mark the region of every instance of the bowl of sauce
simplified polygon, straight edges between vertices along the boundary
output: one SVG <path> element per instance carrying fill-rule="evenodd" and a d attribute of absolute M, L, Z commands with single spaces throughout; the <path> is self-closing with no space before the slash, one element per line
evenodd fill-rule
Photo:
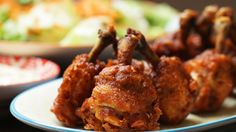
<path fill-rule="evenodd" d="M 6 100 L 8 100 L 12 98 L 19 93 L 31 87 L 44 82 L 51 80 L 55 78 L 59 75 L 60 71 L 60 67 L 55 63 L 49 60 L 41 58 L 33 57 L 8 56 L 0 56 L 0 102 L 2 103 Z"/>

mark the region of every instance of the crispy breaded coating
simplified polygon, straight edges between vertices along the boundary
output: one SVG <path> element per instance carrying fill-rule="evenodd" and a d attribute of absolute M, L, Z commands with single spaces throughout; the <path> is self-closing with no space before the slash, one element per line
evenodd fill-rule
<path fill-rule="evenodd" d="M 193 88 L 195 89 L 199 89 L 199 95 L 197 96 L 193 111 L 196 112 L 209 112 L 218 110 L 221 106 L 224 101 L 228 96 L 232 90 L 233 82 L 232 83 L 231 68 L 231 61 L 229 57 L 225 55 L 219 53 L 213 50 L 207 50 L 193 59 L 186 62 L 185 65 L 187 71 L 191 76 L 194 82 L 197 83 L 197 88 Z"/>
<path fill-rule="evenodd" d="M 161 112 L 158 106 L 158 97 L 155 88 L 152 83 L 151 79 L 147 76 L 143 75 L 143 73 L 138 71 L 131 66 L 126 66 L 117 65 L 105 68 L 104 68 L 96 78 L 96 85 L 93 91 L 92 96 L 88 99 L 78 111 L 78 115 L 83 119 L 86 124 L 85 129 L 93 129 L 98 131 L 107 130 L 105 131 L 126 130 L 130 129 L 137 130 L 155 130 L 159 128 L 158 121 Z"/>
<path fill-rule="evenodd" d="M 75 115 L 75 110 L 82 105 L 83 101 L 91 95 L 93 87 L 94 87 L 94 76 L 99 73 L 103 66 L 104 65 L 99 63 L 95 64 L 90 62 L 88 62 L 88 56 L 85 54 L 81 54 L 83 55 L 78 55 L 73 61 L 73 62 L 66 70 L 63 76 L 63 81 L 59 89 L 57 98 L 56 99 L 53 106 L 52 110 L 60 121 L 62 121 L 65 125 L 70 126 L 75 126 L 81 123 L 81 119 Z"/>
<path fill-rule="evenodd" d="M 195 91 L 191 90 L 189 86 L 190 84 L 190 79 L 188 75 L 186 74 L 183 66 L 181 60 L 175 57 L 161 57 L 157 69 L 158 67 L 157 75 L 153 78 L 158 92 L 158 94 L 160 97 L 160 108 L 162 111 L 161 120 L 163 123 L 170 124 L 177 124 L 184 120 L 190 112 L 191 112 L 194 100 L 194 96 L 193 96 Z"/>

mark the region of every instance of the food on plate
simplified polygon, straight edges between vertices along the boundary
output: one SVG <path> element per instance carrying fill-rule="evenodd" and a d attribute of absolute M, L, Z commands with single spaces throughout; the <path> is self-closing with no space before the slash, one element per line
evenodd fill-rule
<path fill-rule="evenodd" d="M 180 14 L 180 22 L 179 20 L 180 25 L 179 29 L 175 32 L 172 34 L 167 35 L 162 38 L 158 38 L 151 46 L 152 49 L 156 54 L 161 55 L 174 56 L 178 56 L 183 59 L 187 59 L 189 57 L 195 56 L 195 55 L 200 53 L 201 51 L 201 44 L 199 44 L 199 40 L 197 43 L 195 42 L 198 38 L 198 36 L 194 35 L 192 35 L 193 29 L 194 25 L 195 27 L 195 22 L 198 16 L 197 12 L 189 9 L 185 9 L 184 12 Z"/>
<path fill-rule="evenodd" d="M 140 31 L 128 28 L 125 36 L 117 39 L 114 28 L 110 27 L 106 32 L 100 32 L 99 42 L 88 55 L 79 55 L 72 63 L 65 72 L 63 78 L 63 82 L 60 88 L 52 110 L 60 121 L 69 126 L 83 126 L 85 129 L 99 131 L 130 131 L 159 130 L 162 124 L 172 125 L 181 123 L 187 117 L 190 112 L 200 113 L 216 111 L 220 109 L 224 101 L 231 93 L 234 85 L 236 60 L 236 50 L 233 36 L 235 31 L 232 12 L 231 8 L 214 6 L 207 6 L 199 16 L 196 11 L 188 9 L 181 14 L 180 21 L 180 28 L 173 34 L 169 34 L 161 39 L 156 41 L 153 46 L 148 44 L 144 36 Z M 96 59 L 101 50 L 112 43 L 116 58 L 118 59 L 111 59 L 106 63 Z M 136 49 L 145 59 L 134 59 L 133 54 Z M 87 16 L 93 14 L 93 12 L 89 12 L 82 15 Z M 109 12 L 110 17 L 118 17 Z M 103 12 L 104 10 L 98 9 L 98 12 Z M 77 67 L 82 64 L 85 67 Z M 88 76 L 84 75 L 88 72 Z M 90 72 L 92 68 L 93 72 Z"/>
<path fill-rule="evenodd" d="M 93 88 L 95 84 L 94 83 L 94 76 L 96 75 L 104 68 L 105 64 L 104 62 L 97 60 L 98 55 L 99 55 L 104 48 L 111 44 L 116 43 L 116 35 L 115 31 L 113 27 L 108 27 L 110 28 L 104 31 L 100 30 L 99 33 L 99 40 L 98 42 L 91 51 L 87 56 L 87 54 L 83 54 L 79 55 L 74 59 L 72 63 L 66 70 L 63 76 L 63 82 L 60 87 L 59 89 L 59 93 L 54 103 L 52 110 L 60 121 L 62 121 L 65 125 L 70 126 L 75 126 L 81 123 L 81 119 L 75 115 L 75 110 L 79 108 L 82 104 L 86 98 L 90 97 Z"/>
<path fill-rule="evenodd" d="M 226 17 L 232 21 L 230 27 L 229 32 L 226 36 L 226 46 L 228 50 L 223 52 L 230 56 L 232 65 L 233 66 L 232 70 L 234 78 L 234 87 L 236 83 L 236 69 L 236 45 L 235 47 L 236 41 L 235 37 L 236 31 L 236 25 L 234 21 L 233 13 L 233 9 L 229 7 L 221 7 L 214 5 L 209 5 L 204 9 L 200 15 L 195 11 L 191 10 L 186 10 L 181 14 L 180 21 L 180 29 L 176 33 L 167 35 L 163 37 L 157 39 L 154 43 L 150 45 L 152 49 L 157 55 L 176 56 L 180 57 L 184 61 L 188 60 L 203 52 L 203 51 L 207 49 L 211 49 L 215 47 L 216 40 L 214 28 L 213 24 L 214 25 L 217 18 L 222 16 Z M 191 21 L 190 17 L 192 19 L 192 23 Z M 188 30 L 193 29 L 190 31 Z"/>
<path fill-rule="evenodd" d="M 214 46 L 215 40 L 214 38 L 213 27 L 215 19 L 220 16 L 224 16 L 229 17 L 233 22 L 233 12 L 232 8 L 228 7 L 221 7 L 221 8 L 215 5 L 210 5 L 206 7 L 205 8 L 198 16 L 198 12 L 193 10 L 186 9 L 183 13 L 180 14 L 180 20 L 179 22 L 180 26 L 178 30 L 173 34 L 167 35 L 163 37 L 159 38 L 158 36 L 157 40 L 151 45 L 152 50 L 158 54 L 158 55 L 177 56 L 184 60 L 190 59 L 197 55 L 206 49 L 215 47 Z M 235 44 L 235 36 L 234 38 L 236 31 L 235 24 L 234 23 L 231 25 L 231 29 L 228 36 Z M 187 51 L 183 51 L 184 48 Z M 182 52 L 186 52 L 187 53 L 182 53 Z"/>
<path fill-rule="evenodd" d="M 144 37 L 140 32 L 130 29 L 129 33 L 133 33 L 141 36 L 141 39 L 138 46 L 137 50 L 143 54 L 152 65 L 150 68 L 152 69 L 150 73 L 147 74 L 152 76 L 151 77 L 158 93 L 160 99 L 159 103 L 162 114 L 160 119 L 161 123 L 168 124 L 177 124 L 184 120 L 191 111 L 193 106 L 193 103 L 195 99 L 195 95 L 196 91 L 194 89 L 190 89 L 190 78 L 185 71 L 184 66 L 181 60 L 177 57 L 169 57 L 163 56 L 159 58 L 156 54 L 152 52 L 147 43 Z"/>
<path fill-rule="evenodd" d="M 150 130 L 155 130 L 159 128 L 158 122 L 161 112 L 158 106 L 158 95 L 150 77 L 137 69 L 132 65 L 132 55 L 137 43 L 139 38 L 136 36 L 128 33 L 125 37 L 120 40 L 118 46 L 118 64 L 108 67 L 104 68 L 95 78 L 95 86 L 92 93 L 91 97 L 86 100 L 78 111 L 78 115 L 82 118 L 85 124 L 85 129 L 92 129 L 96 131 L 111 131 Z"/>
<path fill-rule="evenodd" d="M 230 24 L 231 24 L 229 28 L 230 28 L 227 35 L 227 33 L 225 34 L 225 39 L 227 39 L 225 43 L 226 45 L 226 50 L 225 48 L 224 53 L 230 56 L 231 58 L 233 70 L 234 84 L 234 88 L 236 85 L 236 45 L 235 47 L 236 43 L 236 25 L 234 21 L 233 14 L 233 9 L 229 7 L 222 7 L 222 9 L 221 7 L 217 13 L 217 17 L 225 16 L 226 17 L 231 21 Z"/>
<path fill-rule="evenodd" d="M 185 72 L 181 61 L 174 57 L 162 57 L 159 59 L 151 50 L 148 46 L 144 36 L 140 33 L 129 28 L 125 37 L 120 39 L 115 47 L 118 45 L 118 48 L 114 48 L 117 52 L 117 60 L 110 60 L 105 68 L 101 68 L 101 70 L 89 77 L 90 81 L 80 81 L 85 78 L 88 79 L 88 77 L 84 77 L 72 70 L 70 74 L 76 74 L 73 79 L 68 79 L 67 74 L 71 66 L 64 73 L 64 79 L 59 91 L 58 97 L 56 99 L 52 110 L 56 115 L 58 119 L 67 125 L 74 126 L 84 124 L 84 128 L 100 131 L 104 130 L 108 131 L 115 130 L 154 130 L 159 129 L 159 117 L 161 122 L 168 124 L 176 124 L 182 121 L 191 112 L 193 102 L 195 98 L 194 93 L 196 92 L 190 89 L 189 84 L 190 81 L 188 76 Z M 81 88 L 71 85 L 67 88 L 74 94 L 69 94 L 64 88 L 65 80 L 67 80 L 67 84 L 77 84 L 83 82 L 83 86 L 90 86 L 87 96 L 82 99 L 80 95 L 72 96 L 76 93 L 80 92 Z M 147 58 L 150 57 L 155 58 L 150 60 L 151 66 L 148 62 L 132 59 L 133 52 L 137 47 Z M 72 102 L 73 97 L 76 105 L 70 106 L 66 106 L 64 100 Z M 62 94 L 67 94 L 65 97 L 61 98 Z M 61 116 L 62 113 L 69 115 Z M 55 111 L 60 109 L 59 113 Z M 82 102 L 78 105 L 78 101 Z M 171 80 L 171 83 L 166 82 Z M 76 86 L 82 86 L 81 84 Z"/>
<path fill-rule="evenodd" d="M 194 28 L 198 34 L 199 34 L 201 38 L 201 42 L 203 47 L 203 51 L 206 48 L 212 48 L 211 36 L 213 28 L 213 27 L 215 16 L 219 8 L 218 6 L 214 5 L 210 5 L 206 7 L 205 7 L 201 14 L 199 16 L 194 27 Z"/>
<path fill-rule="evenodd" d="M 1 0 L 0 5 L 0 40 L 15 41 L 32 41 L 44 43 L 59 44 L 62 46 L 74 46 L 83 45 L 87 46 L 92 44 L 97 41 L 96 33 L 98 29 L 103 29 L 108 25 L 116 25 L 118 37 L 124 34 L 127 27 L 132 27 L 138 29 L 146 34 L 149 38 L 153 38 L 167 32 L 167 29 L 175 30 L 175 23 L 170 20 L 178 20 L 178 12 L 167 4 L 139 1 L 104 0 L 98 1 L 94 0 L 30 0 L 26 1 L 22 0 Z"/>
<path fill-rule="evenodd" d="M 224 100 L 228 97 L 231 92 L 233 88 L 232 76 L 231 59 L 230 57 L 224 54 L 228 47 L 226 45 L 226 37 L 229 31 L 230 25 L 230 20 L 226 17 L 220 17 L 215 20 L 214 28 L 216 37 L 215 49 L 207 50 L 202 53 L 198 55 L 194 58 L 186 62 L 185 65 L 187 71 L 197 85 L 195 85 L 199 91 L 196 101 L 194 104 L 193 112 L 209 112 L 218 110 L 221 106 Z"/>

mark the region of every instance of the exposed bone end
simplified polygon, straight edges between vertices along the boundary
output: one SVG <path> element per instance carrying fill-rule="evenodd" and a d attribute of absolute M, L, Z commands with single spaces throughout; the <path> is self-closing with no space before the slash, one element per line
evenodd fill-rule
<path fill-rule="evenodd" d="M 199 17 L 197 21 L 197 25 L 200 26 L 204 25 L 206 26 L 210 26 L 209 24 L 213 23 L 214 19 L 216 14 L 219 9 L 220 8 L 216 5 L 208 5 L 210 6 L 206 6 L 203 11 L 201 15 Z"/>
<path fill-rule="evenodd" d="M 90 52 L 88 56 L 88 61 L 92 62 L 96 62 L 95 61 L 99 55 L 102 51 L 103 50 L 109 45 L 111 44 L 116 45 L 117 45 L 116 32 L 114 27 L 113 26 L 109 26 L 106 30 L 103 30 L 99 29 L 98 31 L 98 35 L 99 39 L 97 43 L 94 46 Z M 116 53 L 116 50 L 115 51 Z"/>
<path fill-rule="evenodd" d="M 219 9 L 219 6 L 215 5 L 208 5 L 210 6 L 206 6 L 203 11 L 202 14 L 203 16 L 214 17 L 215 17 L 215 15 Z"/>
<path fill-rule="evenodd" d="M 116 36 L 116 32 L 114 26 L 110 26 L 105 30 L 99 29 L 98 32 L 98 37 L 101 38 L 107 38 L 111 37 L 115 38 Z"/>
<path fill-rule="evenodd" d="M 233 11 L 233 9 L 229 7 L 223 7 L 219 9 L 216 14 L 216 17 L 226 16 L 230 18 L 232 21 L 233 19 L 233 14 L 234 16 Z"/>
<path fill-rule="evenodd" d="M 221 16 L 223 17 L 219 17 L 215 19 L 214 28 L 214 33 L 216 37 L 215 40 L 216 38 L 215 43 L 216 45 L 215 46 L 216 50 L 222 53 L 223 52 L 227 50 L 227 48 L 224 44 L 224 43 L 227 38 L 229 34 L 230 28 L 232 24 L 232 22 L 230 18 L 229 17 Z"/>
<path fill-rule="evenodd" d="M 181 29 L 185 29 L 190 26 L 194 26 L 193 25 L 195 21 L 198 16 L 198 13 L 196 11 L 188 9 L 187 9 L 182 12 L 184 13 L 181 13 L 180 18 L 180 25 Z"/>
<path fill-rule="evenodd" d="M 131 34 L 135 35 L 139 38 L 140 38 L 138 43 L 136 47 L 136 50 L 138 50 L 155 68 L 158 64 L 160 59 L 159 58 L 151 49 L 148 44 L 143 34 L 140 32 L 136 30 L 130 28 L 130 29 L 127 30 L 127 34 Z"/>
<path fill-rule="evenodd" d="M 129 65 L 130 65 L 132 61 L 132 57 L 134 50 L 137 45 L 137 44 L 140 40 L 140 36 L 138 36 L 134 34 L 132 34 L 127 31 L 127 33 L 124 38 L 121 39 L 118 43 L 118 60 L 120 64 Z"/>
<path fill-rule="evenodd" d="M 187 9 L 182 12 L 184 13 L 181 13 L 180 18 L 180 28 L 176 35 L 177 35 L 176 37 L 180 39 L 182 42 L 182 43 L 186 45 L 186 42 L 188 37 L 190 33 L 192 28 L 195 26 L 196 20 L 198 16 L 198 13 L 196 11 L 188 9 Z"/>

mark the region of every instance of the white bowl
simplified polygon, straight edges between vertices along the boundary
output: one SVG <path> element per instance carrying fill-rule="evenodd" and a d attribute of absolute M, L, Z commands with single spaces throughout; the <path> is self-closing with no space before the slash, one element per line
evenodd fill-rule
<path fill-rule="evenodd" d="M 0 68 L 0 79 L 0 104 L 3 105 L 10 99 L 14 97 L 14 96 L 28 88 L 38 84 L 41 83 L 51 80 L 55 78 L 59 75 L 60 71 L 60 69 L 58 65 L 51 61 L 45 59 L 33 57 L 29 57 L 9 56 L 0 56 L 0 65 L 8 68 L 12 70 L 4 69 L 6 70 L 2 72 Z M 27 71 L 27 75 L 23 73 Z M 33 75 L 32 77 L 30 76 Z M 13 81 L 8 81 L 11 80 Z"/>

